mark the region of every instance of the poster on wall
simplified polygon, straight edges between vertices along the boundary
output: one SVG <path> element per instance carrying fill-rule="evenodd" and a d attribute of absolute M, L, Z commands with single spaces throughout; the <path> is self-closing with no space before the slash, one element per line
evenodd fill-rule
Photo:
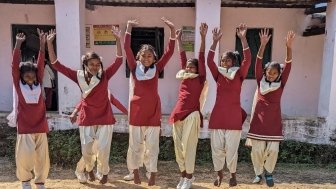
<path fill-rule="evenodd" d="M 91 44 L 90 40 L 91 42 L 90 33 L 91 29 L 90 25 L 86 25 L 88 26 L 85 26 L 85 30 L 86 44 L 86 48 L 91 48 Z"/>
<path fill-rule="evenodd" d="M 116 44 L 116 40 L 114 36 L 112 34 L 112 30 L 111 32 L 112 26 L 120 27 L 118 26 L 120 25 L 93 25 L 93 31 L 94 45 L 114 45 Z"/>
<path fill-rule="evenodd" d="M 186 51 L 193 52 L 194 50 L 195 31 L 195 28 L 192 26 L 183 26 L 182 29 L 182 43 L 183 47 L 185 50 Z"/>

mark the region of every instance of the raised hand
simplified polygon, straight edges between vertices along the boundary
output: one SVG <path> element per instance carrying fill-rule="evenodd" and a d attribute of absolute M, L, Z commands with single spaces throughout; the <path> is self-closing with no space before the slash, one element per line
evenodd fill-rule
<path fill-rule="evenodd" d="M 183 30 L 180 29 L 176 30 L 175 35 L 177 40 L 181 41 L 182 39 L 182 31 Z"/>
<path fill-rule="evenodd" d="M 25 33 L 18 33 L 16 36 L 16 40 L 15 47 L 13 48 L 20 50 L 22 44 L 25 40 L 26 38 L 24 34 Z"/>
<path fill-rule="evenodd" d="M 246 24 L 242 23 L 238 26 L 238 27 L 236 31 L 237 35 L 240 39 L 245 38 L 246 38 L 247 26 Z"/>
<path fill-rule="evenodd" d="M 173 23 L 164 17 L 161 18 L 161 19 L 170 29 L 174 29 L 175 27 Z"/>
<path fill-rule="evenodd" d="M 133 20 L 128 20 L 127 24 L 126 33 L 131 33 L 132 29 L 132 27 L 137 25 L 140 23 L 135 19 Z"/>
<path fill-rule="evenodd" d="M 164 17 L 161 18 L 161 19 L 170 29 L 170 37 L 171 39 L 175 38 L 175 27 L 173 23 Z"/>
<path fill-rule="evenodd" d="M 18 33 L 16 36 L 16 42 L 21 44 L 21 43 L 25 41 L 26 37 L 24 33 Z"/>
<path fill-rule="evenodd" d="M 200 29 L 200 33 L 201 37 L 205 38 L 206 35 L 208 30 L 208 25 L 205 23 L 201 23 Z"/>
<path fill-rule="evenodd" d="M 53 43 L 54 40 L 56 36 L 56 30 L 55 29 L 51 29 L 50 31 L 49 29 L 49 32 L 47 36 L 47 42 L 49 43 Z"/>
<path fill-rule="evenodd" d="M 139 24 L 138 20 L 136 19 L 132 20 L 128 20 L 127 25 L 128 26 L 134 26 Z"/>
<path fill-rule="evenodd" d="M 292 44 L 294 40 L 295 36 L 295 33 L 291 30 L 292 31 L 288 31 L 286 39 L 286 47 L 288 48 L 292 48 Z"/>
<path fill-rule="evenodd" d="M 43 30 L 38 29 L 40 28 L 37 28 L 37 32 L 39 36 L 40 42 L 40 44 L 45 44 L 46 42 L 47 33 L 44 33 Z"/>
<path fill-rule="evenodd" d="M 121 30 L 118 28 L 120 27 L 114 26 L 113 25 L 111 30 L 113 35 L 116 39 L 120 39 L 121 35 Z"/>
<path fill-rule="evenodd" d="M 267 28 L 263 29 L 262 29 L 259 34 L 260 40 L 261 45 L 266 46 L 266 44 L 270 41 L 268 40 L 272 37 L 271 36 L 269 33 L 269 29 Z"/>
<path fill-rule="evenodd" d="M 218 28 L 214 28 L 212 31 L 213 36 L 213 40 L 214 42 L 218 42 L 221 38 L 222 37 L 222 33 L 220 29 Z"/>

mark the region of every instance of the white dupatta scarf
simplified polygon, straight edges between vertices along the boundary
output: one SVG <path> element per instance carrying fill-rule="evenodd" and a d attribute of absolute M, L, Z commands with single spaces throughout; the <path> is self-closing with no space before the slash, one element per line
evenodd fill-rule
<path fill-rule="evenodd" d="M 188 79 L 192 79 L 197 77 L 200 75 L 198 74 L 192 73 L 188 73 L 183 69 L 181 70 L 176 74 L 176 78 L 180 80 Z"/>
<path fill-rule="evenodd" d="M 137 61 L 137 63 L 135 73 L 136 78 L 141 81 L 142 80 L 149 80 L 155 77 L 156 73 L 156 67 L 155 64 L 153 68 L 149 68 L 146 73 L 145 70 L 145 66 L 139 61 Z"/>
<path fill-rule="evenodd" d="M 231 80 L 233 80 L 237 72 L 240 68 L 238 67 L 230 67 L 229 69 L 222 67 L 218 66 L 218 71 L 225 77 Z"/>
<path fill-rule="evenodd" d="M 94 87 L 98 85 L 100 81 L 97 77 L 96 75 L 92 77 L 90 82 L 88 85 L 85 79 L 84 71 L 82 70 L 78 70 L 77 73 L 77 77 L 78 83 L 81 89 L 82 93 L 82 98 L 86 98 L 90 93 Z M 101 76 L 102 75 L 102 71 L 100 70 L 98 74 Z"/>
<path fill-rule="evenodd" d="M 270 82 L 266 81 L 266 79 L 264 75 L 260 82 L 260 91 L 261 95 L 264 95 L 273 91 L 277 90 L 281 85 L 281 81 L 279 82 Z"/>

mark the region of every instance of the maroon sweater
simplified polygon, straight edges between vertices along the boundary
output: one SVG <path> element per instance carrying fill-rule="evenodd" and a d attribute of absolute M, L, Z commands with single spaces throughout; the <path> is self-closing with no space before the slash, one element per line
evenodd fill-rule
<path fill-rule="evenodd" d="M 18 134 L 46 133 L 49 131 L 46 116 L 46 112 L 45 103 L 41 93 L 38 100 L 38 104 L 27 104 L 24 98 L 20 88 L 20 81 L 21 83 L 20 76 L 19 65 L 20 63 L 21 51 L 15 48 L 13 52 L 12 67 L 12 73 L 14 85 L 16 91 L 18 96 L 18 103 L 17 128 Z M 41 87 L 42 85 L 44 69 L 44 64 L 45 54 L 40 51 L 37 62 L 37 79 Z"/>
<path fill-rule="evenodd" d="M 147 80 L 137 80 L 135 73 L 137 64 L 133 53 L 131 47 L 131 35 L 126 32 L 124 45 L 127 61 L 132 77 L 134 83 L 133 96 L 130 101 L 130 112 L 129 121 L 130 125 L 137 126 L 161 126 L 161 105 L 160 98 L 158 92 L 158 78 L 159 74 L 167 63 L 173 54 L 175 45 L 175 40 L 170 40 L 166 50 L 160 60 L 156 64 L 156 72 L 155 76 L 151 79 Z"/>
<path fill-rule="evenodd" d="M 206 72 L 205 63 L 204 52 L 199 52 L 198 71 L 199 76 L 195 78 L 191 79 L 186 79 L 182 80 L 180 86 L 178 99 L 175 107 L 172 112 L 168 121 L 172 124 L 176 122 L 177 121 L 181 121 L 185 119 L 189 114 L 195 111 L 200 111 L 200 101 L 199 101 L 202 90 L 204 86 L 204 83 L 206 79 Z M 183 52 L 180 52 L 180 59 L 181 67 L 182 69 L 186 69 L 187 60 L 185 51 L 181 51 Z"/>
<path fill-rule="evenodd" d="M 109 125 L 115 124 L 115 119 L 113 115 L 111 105 L 108 96 L 108 83 L 109 79 L 113 76 L 121 65 L 123 60 L 121 57 L 117 57 L 114 63 L 110 65 L 107 69 L 103 71 L 101 80 L 92 90 L 85 99 L 82 98 L 80 103 L 81 105 L 79 111 L 79 115 L 77 121 L 78 125 L 81 126 Z M 59 72 L 60 72 L 73 81 L 78 84 L 77 75 L 77 71 L 69 68 L 63 65 L 57 60 L 54 64 L 52 64 L 53 68 Z"/>
<path fill-rule="evenodd" d="M 210 117 L 209 126 L 210 129 L 219 129 L 238 130 L 242 129 L 243 116 L 247 116 L 241 108 L 240 100 L 241 86 L 248 72 L 249 67 L 251 63 L 251 54 L 250 49 L 243 50 L 244 59 L 241 64 L 240 68 L 235 75 L 235 77 L 231 80 L 222 75 L 218 70 L 218 68 L 214 61 L 214 52 L 209 50 L 207 61 L 208 66 L 217 85 L 216 101 Z"/>
<path fill-rule="evenodd" d="M 255 70 L 256 78 L 258 86 L 258 93 L 257 100 L 254 112 L 254 115 L 252 115 L 252 121 L 251 119 L 250 129 L 247 135 L 248 138 L 259 140 L 270 141 L 279 141 L 283 140 L 282 126 L 281 109 L 281 97 L 285 86 L 288 79 L 291 68 L 291 63 L 287 63 L 282 73 L 281 80 L 281 86 L 276 90 L 268 93 L 264 95 L 261 95 L 260 90 L 260 82 L 263 76 L 262 59 L 257 58 L 255 66 Z"/>

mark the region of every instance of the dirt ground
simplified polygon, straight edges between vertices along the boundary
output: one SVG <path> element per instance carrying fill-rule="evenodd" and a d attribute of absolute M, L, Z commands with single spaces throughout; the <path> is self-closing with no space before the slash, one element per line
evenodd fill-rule
<path fill-rule="evenodd" d="M 136 189 L 149 188 L 175 188 L 179 178 L 178 168 L 176 162 L 159 162 L 158 166 L 159 170 L 156 186 L 148 188 L 143 169 L 142 171 L 142 185 L 134 185 L 132 181 L 127 182 L 122 180 L 123 176 L 127 174 L 127 169 L 125 164 L 117 164 L 111 165 L 111 170 L 109 176 L 109 180 L 106 185 L 102 185 L 97 181 L 84 184 L 80 184 L 77 180 L 74 174 L 74 169 L 64 169 L 53 165 L 46 183 L 46 188 L 63 189 L 80 189 L 97 188 L 101 189 L 106 188 Z M 309 165 L 278 164 L 274 174 L 275 184 L 274 188 L 291 189 L 309 189 L 311 188 L 336 189 L 336 165 L 322 168 L 317 166 Z M 0 189 L 7 189 L 20 188 L 20 184 L 15 175 L 15 166 L 11 162 L 4 158 L 0 158 Z M 237 172 L 238 186 L 233 188 L 242 189 L 257 189 L 268 188 L 265 183 L 261 185 L 250 184 L 254 176 L 252 167 L 253 166 L 247 163 L 239 163 Z M 215 188 L 212 183 L 216 175 L 213 171 L 211 164 L 196 166 L 195 179 L 192 188 L 197 189 Z M 229 188 L 227 183 L 229 178 L 226 175 L 220 188 Z"/>

